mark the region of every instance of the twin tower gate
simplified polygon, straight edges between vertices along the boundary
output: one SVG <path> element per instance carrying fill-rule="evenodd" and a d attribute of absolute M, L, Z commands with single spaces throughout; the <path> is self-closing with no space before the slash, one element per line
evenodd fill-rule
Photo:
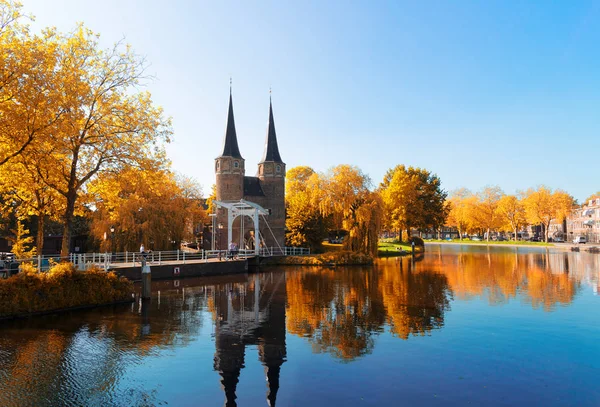
<path fill-rule="evenodd" d="M 243 217 L 247 216 L 251 218 L 253 222 L 254 234 L 254 254 L 259 257 L 260 253 L 260 241 L 259 218 L 261 214 L 266 225 L 270 231 L 270 227 L 267 222 L 265 216 L 269 215 L 268 211 L 255 203 L 242 199 L 239 201 L 228 202 L 222 201 L 213 201 L 213 204 L 218 208 L 223 208 L 227 210 L 227 240 L 228 244 L 233 241 L 233 224 L 236 218 L 242 216 L 240 224 L 243 230 L 244 221 Z M 215 222 L 216 214 L 213 214 L 213 232 L 215 229 Z M 282 247 L 278 248 L 282 251 Z M 214 236 L 212 239 L 214 243 Z"/>

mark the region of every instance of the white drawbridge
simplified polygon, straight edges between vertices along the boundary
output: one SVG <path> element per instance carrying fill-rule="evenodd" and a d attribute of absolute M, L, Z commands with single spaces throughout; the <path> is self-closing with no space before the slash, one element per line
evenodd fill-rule
<path fill-rule="evenodd" d="M 262 215 L 266 222 L 265 216 L 269 214 L 267 210 L 255 203 L 247 201 L 242 199 L 243 200 L 230 202 L 220 201 L 213 201 L 213 204 L 218 208 L 225 208 L 227 211 L 227 227 L 228 235 L 227 242 L 233 241 L 233 236 L 232 229 L 234 220 L 240 216 L 247 216 L 251 218 L 253 222 L 254 232 L 254 251 L 257 256 L 260 254 L 260 245 L 259 216 Z M 242 217 L 240 224 L 241 226 L 243 235 L 244 222 Z M 213 216 L 213 221 L 214 223 L 215 216 Z"/>

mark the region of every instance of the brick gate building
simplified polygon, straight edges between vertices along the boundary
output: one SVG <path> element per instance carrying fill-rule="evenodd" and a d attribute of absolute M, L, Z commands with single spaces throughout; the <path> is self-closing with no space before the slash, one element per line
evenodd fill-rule
<path fill-rule="evenodd" d="M 272 102 L 270 101 L 266 140 L 262 159 L 258 164 L 256 176 L 246 176 L 245 161 L 242 157 L 238 145 L 234 116 L 231 89 L 230 94 L 226 130 L 221 155 L 215 159 L 216 188 L 216 197 L 218 201 L 232 202 L 242 199 L 258 204 L 269 212 L 267 219 L 268 225 L 262 217 L 259 226 L 261 236 L 259 240 L 266 247 L 272 247 L 276 248 L 285 246 L 285 179 L 286 167 L 281 158 L 278 147 L 273 115 Z M 232 227 L 233 241 L 243 248 L 253 249 L 253 226 L 250 218 L 240 218 L 234 220 Z M 226 231 L 227 225 L 227 214 L 225 209 L 218 209 L 216 222 Z M 226 249 L 228 244 L 227 239 L 227 233 L 216 233 L 216 239 L 217 249 Z"/>

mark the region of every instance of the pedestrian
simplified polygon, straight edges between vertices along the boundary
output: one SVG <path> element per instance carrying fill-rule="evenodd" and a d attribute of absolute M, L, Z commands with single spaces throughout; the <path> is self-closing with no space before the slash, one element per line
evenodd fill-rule
<path fill-rule="evenodd" d="M 140 247 L 140 253 L 144 253 L 145 252 L 145 248 L 143 242 Z"/>
<path fill-rule="evenodd" d="M 229 244 L 228 249 L 228 258 L 229 258 L 233 260 L 233 256 L 235 251 L 235 244 L 232 240 Z"/>

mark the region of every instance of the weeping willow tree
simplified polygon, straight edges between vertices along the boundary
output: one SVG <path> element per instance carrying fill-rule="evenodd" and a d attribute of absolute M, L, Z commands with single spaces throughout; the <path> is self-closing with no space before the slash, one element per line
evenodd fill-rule
<path fill-rule="evenodd" d="M 370 192 L 371 180 L 358 167 L 347 165 L 340 165 L 333 168 L 326 174 L 321 177 L 320 184 L 318 190 L 322 192 L 314 198 L 318 200 L 319 207 L 324 216 L 331 216 L 335 228 L 347 230 L 348 235 L 344 242 L 344 249 L 373 255 L 377 253 L 378 240 L 383 214 L 383 204 L 378 192 Z"/>

